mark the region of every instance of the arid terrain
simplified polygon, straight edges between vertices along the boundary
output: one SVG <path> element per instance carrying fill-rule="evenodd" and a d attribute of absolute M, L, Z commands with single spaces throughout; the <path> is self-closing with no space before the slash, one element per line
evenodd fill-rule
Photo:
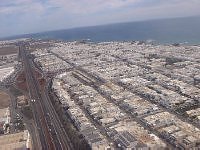
<path fill-rule="evenodd" d="M 17 47 L 13 45 L 8 45 L 10 46 L 0 47 L 0 55 L 4 55 L 17 54 L 18 52 L 18 47 Z"/>
<path fill-rule="evenodd" d="M 10 99 L 9 94 L 8 96 L 5 92 L 1 91 L 0 92 L 0 109 L 2 109 L 8 107 L 9 107 Z"/>

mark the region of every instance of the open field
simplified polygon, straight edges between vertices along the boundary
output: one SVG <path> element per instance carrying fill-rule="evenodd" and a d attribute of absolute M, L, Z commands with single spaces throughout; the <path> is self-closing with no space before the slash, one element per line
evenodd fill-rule
<path fill-rule="evenodd" d="M 19 49 L 18 46 L 17 46 L 13 44 L 8 44 L 6 45 L 0 45 L 0 55 L 4 55 L 17 54 Z M 37 49 L 47 48 L 53 46 L 53 44 L 49 42 L 45 42 L 47 43 L 33 43 L 29 46 L 29 50 L 32 52 L 36 50 Z"/>
<path fill-rule="evenodd" d="M 13 45 L 11 45 L 4 47 L 0 47 L 0 55 L 6 55 L 13 54 L 17 54 L 18 52 L 18 47 Z"/>
<path fill-rule="evenodd" d="M 10 98 L 9 95 L 2 91 L 0 91 L 0 109 L 2 109 L 8 107 L 10 102 Z"/>
<path fill-rule="evenodd" d="M 28 140 L 28 132 L 26 129 L 25 131 L 19 132 L 17 133 L 4 135 L 0 136 L 0 149 L 4 150 L 13 149 L 26 149 L 26 145 L 27 141 L 29 141 L 28 143 L 30 146 L 30 143 L 31 145 L 30 140 Z"/>

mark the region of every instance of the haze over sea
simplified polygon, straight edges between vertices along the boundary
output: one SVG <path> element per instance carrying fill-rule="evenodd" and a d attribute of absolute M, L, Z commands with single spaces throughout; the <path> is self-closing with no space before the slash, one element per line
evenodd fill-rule
<path fill-rule="evenodd" d="M 94 42 L 120 41 L 130 41 L 137 40 L 142 41 L 151 40 L 164 44 L 177 43 L 200 44 L 200 16 L 193 17 L 179 18 L 169 19 L 155 20 L 135 22 L 125 23 L 120 23 L 105 25 L 97 26 L 85 27 L 70 29 L 51 31 L 41 33 L 21 35 L 7 38 L 7 39 L 22 38 L 28 38 L 51 39 L 57 39 L 71 41 L 78 40 L 89 39 Z"/>

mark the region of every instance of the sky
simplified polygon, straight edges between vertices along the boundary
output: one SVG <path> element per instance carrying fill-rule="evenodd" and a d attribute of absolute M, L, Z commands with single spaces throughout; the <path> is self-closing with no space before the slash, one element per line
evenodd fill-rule
<path fill-rule="evenodd" d="M 147 20 L 165 18 L 183 17 L 190 16 L 196 16 L 200 15 L 200 0 L 0 0 L 0 37 L 5 37 L 13 35 L 22 34 L 61 29 L 65 29 L 85 26 L 89 26 L 114 23 Z"/>

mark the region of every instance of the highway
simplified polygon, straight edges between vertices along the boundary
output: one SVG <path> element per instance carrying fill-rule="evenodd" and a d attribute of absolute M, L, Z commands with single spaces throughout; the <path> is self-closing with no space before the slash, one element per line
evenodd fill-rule
<path fill-rule="evenodd" d="M 60 130 L 56 130 L 56 133 L 58 137 L 59 141 L 63 147 L 64 144 L 64 147 L 70 147 L 68 148 L 73 149 L 73 145 L 72 145 L 68 136 L 65 131 L 63 126 L 53 106 L 49 97 L 49 85 L 50 81 L 49 81 L 42 91 L 42 95 L 44 98 L 45 99 L 44 104 L 47 108 L 49 113 L 48 112 L 48 116 L 53 123 L 54 123 L 53 126 L 55 129 L 59 129 Z"/>
<path fill-rule="evenodd" d="M 45 91 L 45 86 L 43 87 L 40 85 L 38 80 L 34 73 L 36 69 L 31 59 L 29 59 L 27 51 L 25 46 L 21 44 L 20 47 L 19 53 L 21 57 L 21 61 L 22 61 L 25 73 L 28 90 L 29 94 L 30 104 L 31 109 L 32 109 L 34 121 L 38 131 L 39 139 L 41 147 L 40 149 L 45 150 L 73 150 L 73 146 L 70 143 L 69 137 L 68 137 L 58 116 L 49 98 L 48 97 L 48 91 Z"/>

